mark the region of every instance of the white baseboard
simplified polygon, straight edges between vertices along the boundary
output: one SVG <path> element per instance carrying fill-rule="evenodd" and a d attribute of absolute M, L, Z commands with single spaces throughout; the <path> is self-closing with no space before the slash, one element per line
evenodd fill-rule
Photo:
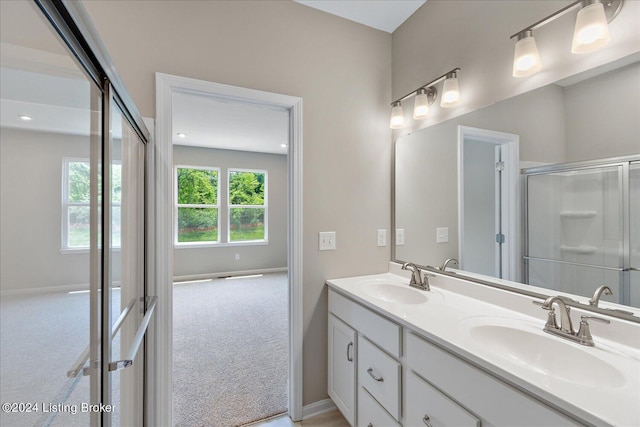
<path fill-rule="evenodd" d="M 89 284 L 76 284 L 74 285 L 64 285 L 45 287 L 34 288 L 16 289 L 12 289 L 4 290 L 0 291 L 0 296 L 5 296 L 28 295 L 49 293 L 66 292 L 70 292 L 87 291 L 90 289 Z M 120 287 L 120 281 L 114 281 L 112 285 L 114 287 Z"/>
<path fill-rule="evenodd" d="M 232 276 L 250 275 L 257 274 L 262 274 L 282 272 L 286 272 L 288 270 L 287 267 L 281 267 L 277 268 L 272 268 L 249 270 L 232 271 L 201 274 L 190 275 L 176 276 L 173 277 L 173 282 L 204 280 L 216 279 L 221 277 Z"/>
<path fill-rule="evenodd" d="M 331 411 L 337 408 L 331 399 L 327 398 L 328 399 L 321 400 L 308 405 L 305 405 L 302 412 L 303 420 Z"/>

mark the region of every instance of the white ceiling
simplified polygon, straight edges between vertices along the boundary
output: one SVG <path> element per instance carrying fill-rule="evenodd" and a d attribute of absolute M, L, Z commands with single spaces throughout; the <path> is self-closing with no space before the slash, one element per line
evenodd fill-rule
<path fill-rule="evenodd" d="M 397 28 L 419 8 L 427 1 L 425 0 L 294 0 L 299 3 L 374 28 L 390 33 L 394 32 Z"/>
<path fill-rule="evenodd" d="M 289 135 L 289 111 L 282 108 L 216 97 L 191 94 L 174 94 L 172 105 L 172 124 L 173 134 L 172 139 L 174 144 L 244 151 L 251 151 L 281 154 L 286 154 Z M 185 137 L 178 136 L 179 133 L 185 133 Z"/>

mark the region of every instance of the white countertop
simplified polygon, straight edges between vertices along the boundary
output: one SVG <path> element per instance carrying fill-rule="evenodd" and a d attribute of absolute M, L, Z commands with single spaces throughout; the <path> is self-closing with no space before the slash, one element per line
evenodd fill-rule
<path fill-rule="evenodd" d="M 608 326 L 590 321 L 595 347 L 588 347 L 542 332 L 548 312 L 532 304 L 533 298 L 444 275 L 434 274 L 429 278 L 431 292 L 416 290 L 425 294 L 427 301 L 419 304 L 406 304 L 391 302 L 370 295 L 366 288 L 377 283 L 390 283 L 408 287 L 408 279 L 399 274 L 389 273 L 329 280 L 327 286 L 412 330 L 518 388 L 541 398 L 562 411 L 570 413 L 586 422 L 598 425 L 605 423 L 616 426 L 640 426 L 640 324 L 613 318 Z M 597 358 L 616 368 L 583 372 L 572 372 L 573 380 L 555 377 L 540 369 L 536 369 L 527 361 L 511 356 L 473 336 L 469 328 L 486 324 L 516 328 L 524 334 L 534 334 L 548 340 L 559 340 L 571 357 Z M 581 314 L 593 314 L 573 308 L 571 314 L 576 329 Z M 561 354 L 549 354 L 550 358 L 568 357 Z M 559 359 L 570 368 L 570 361 Z M 612 384 L 605 387 L 605 381 Z"/>

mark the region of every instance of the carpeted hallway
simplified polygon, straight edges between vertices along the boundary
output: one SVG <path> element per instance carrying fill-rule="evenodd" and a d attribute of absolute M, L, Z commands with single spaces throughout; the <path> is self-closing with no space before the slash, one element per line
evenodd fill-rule
<path fill-rule="evenodd" d="M 180 427 L 201 426 L 237 426 L 287 411 L 288 353 L 288 286 L 286 273 L 272 273 L 257 277 L 222 279 L 194 283 L 174 284 L 173 379 L 174 417 L 173 424 Z"/>

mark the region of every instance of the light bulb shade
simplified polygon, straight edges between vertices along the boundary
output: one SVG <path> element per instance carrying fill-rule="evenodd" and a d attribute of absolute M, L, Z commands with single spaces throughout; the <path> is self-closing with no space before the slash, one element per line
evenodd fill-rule
<path fill-rule="evenodd" d="M 458 80 L 456 75 L 447 78 L 444 82 L 442 95 L 441 100 L 440 107 L 447 108 L 457 106 L 460 102 L 460 94 Z"/>
<path fill-rule="evenodd" d="M 401 129 L 404 125 L 404 114 L 403 109 L 400 102 L 397 102 L 393 104 L 391 112 L 390 127 L 392 129 Z"/>
<path fill-rule="evenodd" d="M 524 77 L 532 75 L 541 70 L 541 63 L 537 47 L 536 42 L 533 36 L 526 36 L 516 42 L 514 51 L 513 74 L 514 77 Z"/>
<path fill-rule="evenodd" d="M 607 20 L 604 9 L 604 5 L 598 2 L 590 4 L 582 8 L 577 14 L 571 52 L 577 54 L 589 53 L 599 49 L 604 46 L 610 41 L 610 37 Z"/>
<path fill-rule="evenodd" d="M 418 94 L 416 95 L 413 113 L 413 119 L 420 120 L 424 119 L 428 116 L 429 112 L 429 98 L 425 89 L 418 89 Z"/>

